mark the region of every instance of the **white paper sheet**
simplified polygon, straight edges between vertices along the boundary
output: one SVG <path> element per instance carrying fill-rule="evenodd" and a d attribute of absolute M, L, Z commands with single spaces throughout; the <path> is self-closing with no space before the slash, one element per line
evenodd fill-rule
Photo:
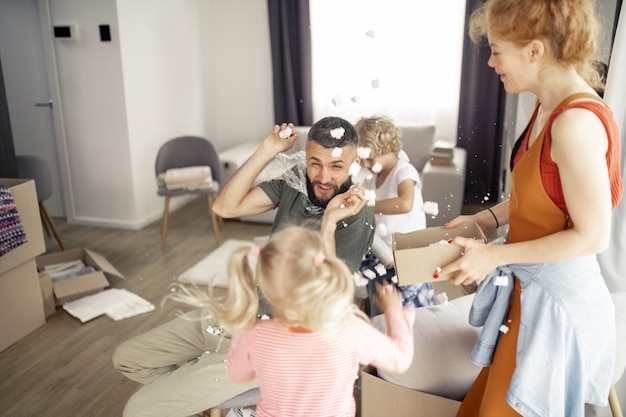
<path fill-rule="evenodd" d="M 83 323 L 105 314 L 113 320 L 119 320 L 155 310 L 155 306 L 146 300 L 135 294 L 124 289 L 113 288 L 102 291 L 96 294 L 84 297 L 64 304 L 63 309 L 73 316 L 77 318 Z"/>

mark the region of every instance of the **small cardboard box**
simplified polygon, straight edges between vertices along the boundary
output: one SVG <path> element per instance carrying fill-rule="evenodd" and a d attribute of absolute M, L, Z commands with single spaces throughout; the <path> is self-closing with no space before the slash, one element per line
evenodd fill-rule
<path fill-rule="evenodd" d="M 0 184 L 6 186 L 13 197 L 27 240 L 27 242 L 0 256 L 0 274 L 10 270 L 28 261 L 45 252 L 45 244 L 39 210 L 37 195 L 34 181 L 30 179 L 10 179 L 0 178 Z"/>
<path fill-rule="evenodd" d="M 43 299 L 44 311 L 46 318 L 50 316 L 56 312 L 56 308 L 55 303 L 51 278 L 50 274 L 44 273 L 39 273 L 39 282 L 42 294 Z"/>
<path fill-rule="evenodd" d="M 39 271 L 44 271 L 44 266 L 49 265 L 78 260 L 82 260 L 86 266 L 92 266 L 97 270 L 91 273 L 77 276 L 52 283 L 56 306 L 60 306 L 67 302 L 98 292 L 109 286 L 110 284 L 106 277 L 114 279 L 124 279 L 124 277 L 104 256 L 85 248 L 76 248 L 59 252 L 43 255 L 36 258 L 37 264 Z"/>
<path fill-rule="evenodd" d="M 448 244 L 449 240 L 457 236 L 476 239 L 486 242 L 486 238 L 479 226 L 475 223 L 463 224 L 454 228 L 432 227 L 408 233 L 393 233 L 392 245 L 396 272 L 399 285 L 405 285 L 446 280 L 452 278 L 454 274 L 441 274 L 437 280 L 433 276 L 437 269 L 452 262 L 461 256 L 461 248 L 454 244 Z"/>
<path fill-rule="evenodd" d="M 377 376 L 375 368 L 366 367 L 360 372 L 362 385 L 361 398 L 361 417 L 455 417 L 461 403 L 458 401 L 410 389 L 388 382 Z"/>
<path fill-rule="evenodd" d="M 36 329 L 45 324 L 45 319 L 35 260 L 31 259 L 11 269 L 0 274 L 0 352 Z"/>

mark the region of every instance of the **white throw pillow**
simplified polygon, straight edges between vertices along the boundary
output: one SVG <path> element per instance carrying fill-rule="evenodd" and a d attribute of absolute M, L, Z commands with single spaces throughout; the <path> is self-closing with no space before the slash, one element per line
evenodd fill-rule
<path fill-rule="evenodd" d="M 398 375 L 378 370 L 378 375 L 384 379 L 395 384 L 412 389 L 456 400 L 462 400 L 473 383 L 482 368 L 470 362 L 470 355 L 482 329 L 473 327 L 468 323 L 468 317 L 474 295 L 472 294 L 457 298 L 445 304 L 417 308 L 415 322 L 413 330 L 415 350 L 412 364 L 406 373 Z M 372 318 L 374 326 L 383 331 L 387 328 L 383 314 Z"/>

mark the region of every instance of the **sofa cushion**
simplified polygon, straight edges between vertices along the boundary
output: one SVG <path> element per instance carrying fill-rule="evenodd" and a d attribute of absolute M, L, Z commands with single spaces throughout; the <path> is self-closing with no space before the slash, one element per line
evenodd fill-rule
<path fill-rule="evenodd" d="M 411 163 L 415 166 L 417 170 L 421 173 L 426 163 L 429 159 L 432 146 L 434 142 L 435 132 L 435 127 L 432 125 L 398 125 L 398 127 L 402 133 L 402 139 L 403 149 L 407 154 Z"/>
<path fill-rule="evenodd" d="M 416 317 L 413 329 L 415 350 L 413 361 L 408 371 L 403 374 L 393 374 L 379 370 L 377 374 L 384 379 L 395 384 L 412 389 L 457 400 L 462 400 L 482 368 L 470 362 L 470 354 L 479 336 L 480 328 L 472 327 L 467 320 L 474 294 L 457 298 L 447 303 L 434 306 L 416 308 Z M 385 332 L 386 324 L 383 314 L 372 318 L 374 326 Z"/>

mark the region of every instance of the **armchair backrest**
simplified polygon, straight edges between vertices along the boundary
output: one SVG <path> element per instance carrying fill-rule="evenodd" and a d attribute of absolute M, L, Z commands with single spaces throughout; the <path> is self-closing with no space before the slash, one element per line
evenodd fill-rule
<path fill-rule="evenodd" d="M 398 125 L 398 127 L 402 133 L 402 140 L 403 148 L 408 156 L 410 161 L 420 173 L 421 173 L 430 156 L 430 152 L 434 142 L 435 132 L 435 125 Z"/>
<path fill-rule="evenodd" d="M 160 148 L 157 154 L 155 165 L 155 172 L 156 176 L 167 171 L 168 169 L 189 167 L 194 166 L 210 166 L 214 180 L 221 184 L 221 167 L 218 155 L 214 147 L 210 141 L 202 137 L 190 136 L 182 136 L 166 141 Z"/>

